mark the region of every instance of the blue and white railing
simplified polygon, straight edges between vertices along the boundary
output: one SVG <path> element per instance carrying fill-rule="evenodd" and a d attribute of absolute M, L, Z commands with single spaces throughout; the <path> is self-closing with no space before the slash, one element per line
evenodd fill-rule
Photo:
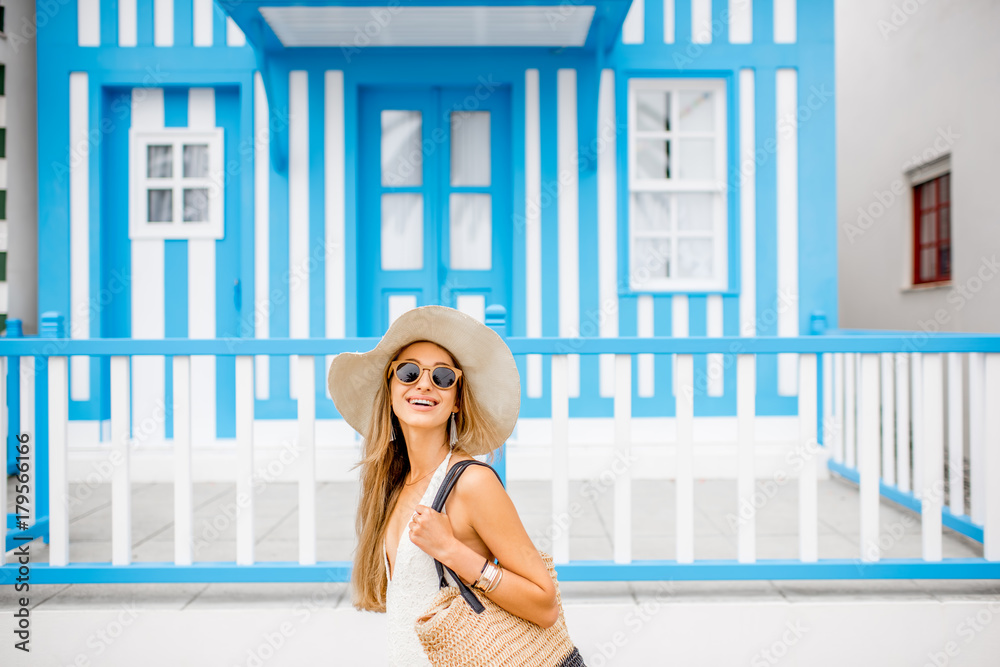
<path fill-rule="evenodd" d="M 632 447 L 632 368 L 639 354 L 675 354 L 676 486 L 676 551 L 659 560 L 633 560 L 631 550 L 631 474 L 627 467 L 614 476 L 613 560 L 604 561 L 571 560 L 568 531 L 554 531 L 551 547 L 562 580 L 837 579 L 888 578 L 1000 578 L 1000 485 L 986 480 L 1000 480 L 1000 336 L 967 334 L 928 335 L 908 332 L 862 335 L 839 333 L 791 338 L 506 338 L 514 354 L 551 356 L 552 493 L 554 525 L 569 512 L 569 356 L 574 355 L 615 355 L 614 448 L 627 461 Z M 28 467 L 32 472 L 32 525 L 19 535 L 41 537 L 49 542 L 49 564 L 32 564 L 33 583 L 323 581 L 347 581 L 351 572 L 348 561 L 316 562 L 316 397 L 323 391 L 317 383 L 315 357 L 374 347 L 376 339 L 73 340 L 65 338 L 60 316 L 45 316 L 41 337 L 0 339 L 0 362 L 7 364 L 7 384 L 0 383 L 0 404 L 23 417 L 33 381 L 40 386 L 36 423 L 5 421 L 0 430 L 7 438 L 36 426 Z M 798 559 L 757 560 L 753 512 L 738 523 L 736 560 L 694 559 L 694 356 L 716 354 L 737 368 L 737 508 L 753 503 L 755 490 L 755 374 L 758 355 L 796 353 L 798 362 Z M 295 355 L 297 362 L 299 557 L 297 562 L 254 562 L 254 417 L 254 355 Z M 193 560 L 191 412 L 191 355 L 235 357 L 236 477 L 236 559 L 230 563 Z M 131 557 L 130 358 L 155 354 L 173 359 L 174 562 L 133 562 Z M 75 354 L 110 358 L 111 492 L 111 563 L 69 562 L 68 359 Z M 819 559 L 817 485 L 827 459 L 832 470 L 859 483 L 861 539 L 858 557 L 851 559 Z M 921 513 L 923 558 L 880 559 L 878 511 L 880 492 Z M 950 526 L 984 543 L 984 558 L 943 559 L 942 524 Z M 964 505 L 965 476 L 959 475 L 964 423 L 971 439 L 970 516 Z M 944 442 L 948 442 L 951 489 L 964 489 L 944 504 Z M 0 567 L 0 584 L 13 583 L 19 567 L 14 561 Z M 487 322 L 504 335 L 503 312 L 489 312 Z M 19 537 L 8 516 L 7 549 Z M 968 395 L 971 420 L 957 418 Z M 8 514 L 4 494 L 0 494 L 0 517 Z M 946 362 L 949 382 L 947 401 L 943 392 Z M 913 431 L 912 456 L 906 435 Z"/>

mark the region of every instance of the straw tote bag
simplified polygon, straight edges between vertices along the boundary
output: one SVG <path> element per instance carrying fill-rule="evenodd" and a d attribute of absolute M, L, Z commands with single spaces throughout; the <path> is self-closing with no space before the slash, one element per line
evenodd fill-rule
<path fill-rule="evenodd" d="M 570 639 L 565 620 L 556 575 L 551 556 L 539 551 L 556 588 L 559 615 L 557 622 L 547 629 L 512 614 L 484 596 L 482 600 L 450 569 L 435 561 L 440 590 L 425 614 L 416 620 L 416 631 L 431 664 L 437 667 L 585 667 L 582 657 Z M 475 460 L 457 462 L 449 471 L 434 500 L 432 508 L 440 513 L 443 509 L 447 498 L 462 472 L 470 465 L 483 465 L 495 473 L 492 467 Z M 449 586 L 443 571 L 450 573 L 458 587 Z"/>

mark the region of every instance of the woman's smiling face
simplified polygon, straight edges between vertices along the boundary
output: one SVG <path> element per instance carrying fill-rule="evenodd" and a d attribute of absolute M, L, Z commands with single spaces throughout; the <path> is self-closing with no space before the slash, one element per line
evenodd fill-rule
<path fill-rule="evenodd" d="M 434 384 L 430 376 L 430 372 L 421 371 L 420 377 L 414 384 L 406 385 L 400 382 L 394 372 L 391 376 L 390 387 L 392 409 L 403 428 L 432 429 L 443 427 L 453 412 L 459 411 L 456 405 L 457 391 L 457 383 L 448 389 L 441 389 Z M 430 368 L 443 364 L 454 366 L 454 361 L 444 348 L 427 341 L 414 343 L 401 350 L 396 359 L 400 361 L 411 361 L 421 366 Z"/>

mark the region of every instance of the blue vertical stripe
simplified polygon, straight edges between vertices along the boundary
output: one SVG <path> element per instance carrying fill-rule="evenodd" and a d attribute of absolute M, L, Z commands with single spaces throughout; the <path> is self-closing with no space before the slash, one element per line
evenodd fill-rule
<path fill-rule="evenodd" d="M 345 224 L 344 236 L 345 242 L 345 335 L 350 337 L 358 335 L 358 305 L 357 301 L 358 287 L 357 273 L 359 269 L 357 262 L 357 215 L 357 190 L 358 186 L 356 169 L 352 167 L 358 163 L 357 147 L 358 127 L 358 100 L 357 87 L 352 68 L 343 68 L 344 90 L 344 112 L 345 188 L 344 216 Z"/>
<path fill-rule="evenodd" d="M 674 5 L 674 44 L 682 47 L 690 43 L 692 38 L 692 0 L 675 0 Z M 760 0 L 754 4 L 761 4 Z"/>
<path fill-rule="evenodd" d="M 756 0 L 752 5 L 753 22 L 752 33 L 752 39 L 754 44 L 759 44 L 764 45 L 773 43 L 774 36 L 773 25 L 773 0 Z M 807 3 L 798 3 L 800 5 Z M 831 28 L 833 24 L 831 19 Z"/>
<path fill-rule="evenodd" d="M 217 3 L 213 2 L 213 47 L 226 47 L 227 20 L 227 16 Z"/>
<path fill-rule="evenodd" d="M 194 0 L 175 0 L 174 5 L 174 45 L 178 47 L 188 47 L 193 46 L 193 8 Z"/>
<path fill-rule="evenodd" d="M 101 5 L 100 28 L 100 42 L 102 46 L 116 46 L 118 42 L 118 24 L 119 0 L 102 0 Z"/>
<path fill-rule="evenodd" d="M 325 297 L 326 256 L 325 215 L 325 112 L 325 76 L 322 70 L 310 71 L 308 80 L 309 164 L 309 240 L 308 244 L 309 306 L 309 336 L 315 338 L 325 338 L 326 306 L 329 302 Z M 324 401 L 325 373 L 325 360 L 321 357 L 314 357 L 316 381 L 314 389 L 316 410 L 333 401 Z"/>
<path fill-rule="evenodd" d="M 659 412 L 656 406 L 651 406 L 651 414 L 659 414 L 666 410 L 668 414 L 675 414 L 675 403 L 672 395 L 673 379 L 672 355 L 654 355 L 654 380 L 655 394 L 653 400 L 658 404 Z M 672 308 L 672 295 L 655 295 L 653 299 L 654 303 L 654 336 L 673 336 Z"/>
<path fill-rule="evenodd" d="M 136 44 L 138 47 L 149 46 L 153 46 L 154 42 L 154 0 L 136 0 L 137 8 L 137 39 Z"/>

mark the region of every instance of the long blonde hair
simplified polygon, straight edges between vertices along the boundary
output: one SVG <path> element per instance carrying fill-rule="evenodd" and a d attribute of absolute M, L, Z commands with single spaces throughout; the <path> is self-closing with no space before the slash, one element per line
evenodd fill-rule
<path fill-rule="evenodd" d="M 360 499 L 356 517 L 357 546 L 355 550 L 351 581 L 353 606 L 361 610 L 385 612 L 388 578 L 384 567 L 383 542 L 390 515 L 395 505 L 410 467 L 405 440 L 391 407 L 390 382 L 387 363 L 375 401 L 368 429 L 368 436 L 364 443 L 362 460 L 355 467 L 361 466 L 360 480 L 361 484 Z M 456 393 L 458 441 L 454 450 L 461 450 L 464 444 L 476 442 L 499 446 L 500 435 L 488 419 L 464 376 Z M 456 367 L 461 367 L 450 351 L 445 350 Z M 396 359 L 401 351 L 414 343 L 410 343 L 396 352 L 392 360 Z M 394 429 L 396 436 L 394 441 L 391 436 Z"/>

